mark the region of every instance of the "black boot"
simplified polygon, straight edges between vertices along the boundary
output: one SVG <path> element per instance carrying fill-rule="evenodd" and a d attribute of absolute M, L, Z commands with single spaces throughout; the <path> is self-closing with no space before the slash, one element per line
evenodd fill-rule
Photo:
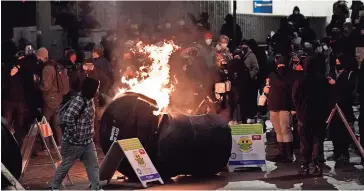
<path fill-rule="evenodd" d="M 316 164 L 314 168 L 314 171 L 312 172 L 312 176 L 320 177 L 323 176 L 323 165 L 324 167 L 323 163 L 318 163 L 320 164 Z"/>
<path fill-rule="evenodd" d="M 309 165 L 307 164 L 302 164 L 298 173 L 300 175 L 305 176 L 309 176 L 310 175 L 309 170 Z"/>
<path fill-rule="evenodd" d="M 284 143 L 285 151 L 285 160 L 283 161 L 288 162 L 292 162 L 293 160 L 293 143 L 291 142 L 286 142 L 288 143 Z"/>
<path fill-rule="evenodd" d="M 271 160 L 274 162 L 282 162 L 285 158 L 285 146 L 283 142 L 278 142 L 279 152 L 277 156 L 273 159 Z"/>

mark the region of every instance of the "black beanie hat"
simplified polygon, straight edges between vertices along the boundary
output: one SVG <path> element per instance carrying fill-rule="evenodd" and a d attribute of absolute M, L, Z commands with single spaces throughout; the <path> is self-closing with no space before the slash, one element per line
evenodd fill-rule
<path fill-rule="evenodd" d="M 83 81 L 81 91 L 83 96 L 89 100 L 95 97 L 96 94 L 98 90 L 100 82 L 96 79 L 94 78 L 90 78 L 88 77 Z"/>

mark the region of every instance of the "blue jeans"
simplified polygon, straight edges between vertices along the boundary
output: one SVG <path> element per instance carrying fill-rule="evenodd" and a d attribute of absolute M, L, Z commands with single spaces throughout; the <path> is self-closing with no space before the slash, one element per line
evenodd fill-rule
<path fill-rule="evenodd" d="M 62 182 L 68 172 L 79 158 L 85 166 L 88 178 L 91 184 L 91 190 L 100 190 L 99 169 L 96 150 L 95 146 L 93 142 L 87 145 L 73 145 L 66 142 L 62 141 L 61 153 L 62 157 L 62 161 L 60 165 L 56 170 L 54 177 L 51 184 L 52 188 L 59 189 Z"/>

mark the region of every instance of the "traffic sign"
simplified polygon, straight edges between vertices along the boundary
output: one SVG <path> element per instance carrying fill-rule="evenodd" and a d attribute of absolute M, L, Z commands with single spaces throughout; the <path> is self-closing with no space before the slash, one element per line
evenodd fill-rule
<path fill-rule="evenodd" d="M 274 0 L 253 0 L 253 13 L 263 13 L 272 14 L 273 12 L 273 3 L 272 1 Z"/>

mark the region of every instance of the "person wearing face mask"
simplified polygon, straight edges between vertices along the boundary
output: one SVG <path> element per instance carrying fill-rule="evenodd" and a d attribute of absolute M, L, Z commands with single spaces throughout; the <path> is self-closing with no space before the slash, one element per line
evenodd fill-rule
<path fill-rule="evenodd" d="M 215 66 L 214 59 L 216 52 L 213 46 L 212 47 L 212 42 L 213 36 L 211 32 L 207 32 L 203 35 L 204 37 L 204 41 L 197 44 L 200 54 L 203 57 L 204 61 L 204 62 L 209 69 L 209 70 Z"/>
<path fill-rule="evenodd" d="M 306 176 L 311 175 L 318 176 L 322 176 L 324 162 L 325 162 L 323 150 L 323 144 L 325 137 L 325 121 L 329 114 L 330 110 L 328 101 L 330 97 L 329 84 L 325 76 L 318 72 L 319 68 L 317 57 L 311 57 L 305 60 L 304 65 L 304 75 L 299 79 L 295 81 L 292 92 L 292 98 L 297 112 L 296 114 L 298 122 L 298 128 L 300 144 L 300 160 L 301 166 L 299 172 L 300 175 Z M 312 161 L 314 165 L 314 171 L 310 173 L 309 165 Z"/>
<path fill-rule="evenodd" d="M 273 125 L 273 127 L 276 133 L 276 138 L 278 143 L 279 149 L 279 154 L 272 160 L 279 162 L 292 162 L 293 158 L 293 139 L 292 132 L 290 127 L 291 121 L 291 114 L 295 110 L 293 105 L 292 96 L 292 88 L 295 78 L 290 68 L 286 66 L 284 59 L 280 56 L 276 61 L 277 70 L 269 75 L 269 86 L 264 87 L 264 91 L 268 96 L 268 109 L 270 112 L 270 119 Z"/>
<path fill-rule="evenodd" d="M 318 66 L 318 72 L 322 75 L 326 76 L 326 71 L 327 71 L 325 51 L 324 46 L 326 46 L 326 45 L 319 43 L 321 42 L 316 42 L 314 46 L 314 53 L 315 61 L 317 62 Z M 326 48 L 327 50 L 327 47 Z"/>
<path fill-rule="evenodd" d="M 229 60 L 233 59 L 232 58 L 232 55 L 228 47 L 229 41 L 229 37 L 224 35 L 220 35 L 218 44 L 216 46 L 217 53 L 227 53 L 225 54 L 230 55 L 230 59 Z"/>
<path fill-rule="evenodd" d="M 215 62 L 216 64 L 214 69 L 211 73 L 212 77 L 211 83 L 212 82 L 213 95 L 210 97 L 218 103 L 216 111 L 228 124 L 233 118 L 233 112 L 235 107 L 235 103 L 234 94 L 231 90 L 232 90 L 233 76 L 234 71 L 232 71 L 232 64 L 233 60 L 230 59 L 230 56 L 225 53 L 217 53 L 216 55 Z"/>
<path fill-rule="evenodd" d="M 246 124 L 249 118 L 249 122 L 253 120 L 255 116 L 257 108 L 257 89 L 258 91 L 257 82 L 257 76 L 259 72 L 259 67 L 257 59 L 255 55 L 249 47 L 247 40 L 243 40 L 240 47 L 241 51 L 241 55 L 240 64 L 244 65 L 243 70 L 247 69 L 249 75 L 245 77 L 246 81 L 245 85 L 238 89 L 239 95 L 239 100 L 238 100 L 240 108 L 241 119 L 243 124 Z M 241 69 L 239 73 L 245 73 Z"/>
<path fill-rule="evenodd" d="M 293 22 L 295 28 L 297 29 L 303 27 L 304 27 L 305 17 L 300 12 L 300 10 L 296 5 L 293 10 L 293 14 L 291 14 L 288 18 L 289 21 Z"/>
<path fill-rule="evenodd" d="M 311 19 L 307 18 L 303 20 L 302 27 L 298 29 L 299 36 L 302 37 L 303 42 L 305 42 L 314 43 L 314 42 L 316 39 L 316 33 L 311 29 L 310 24 L 310 20 Z"/>
<path fill-rule="evenodd" d="M 352 107 L 353 103 L 353 98 L 352 94 L 354 90 L 355 86 L 355 79 L 352 72 L 347 69 L 347 59 L 344 55 L 336 59 L 335 67 L 335 71 L 328 78 L 328 80 L 331 85 L 332 92 L 331 103 L 330 108 L 334 108 L 335 104 L 338 104 L 350 125 L 353 125 L 355 118 Z M 332 140 L 334 148 L 334 158 L 336 162 L 335 167 L 339 168 L 345 165 L 349 164 L 349 145 L 351 142 L 351 138 L 347 129 L 346 128 L 339 115 L 337 111 L 331 121 L 329 128 L 330 136 Z"/>
<path fill-rule="evenodd" d="M 339 41 L 339 45 L 342 46 L 342 51 L 345 55 L 355 57 L 355 45 L 357 40 L 354 33 L 353 32 L 353 28 L 351 23 L 350 22 L 346 22 L 343 24 L 343 28 L 342 35 Z"/>
<path fill-rule="evenodd" d="M 93 138 L 94 134 L 98 132 L 94 127 L 95 115 L 95 109 L 94 98 L 97 94 L 100 84 L 98 80 L 91 78 L 85 78 L 81 86 L 81 90 L 70 102 L 68 107 L 61 117 L 61 119 L 64 123 L 64 133 L 62 139 L 62 162 L 57 168 L 54 174 L 50 187 L 51 190 L 58 190 L 62 183 L 68 172 L 78 159 L 83 163 L 86 169 L 89 181 L 91 182 L 91 190 L 100 190 L 100 186 L 99 169 L 97 155 L 95 145 Z"/>
<path fill-rule="evenodd" d="M 333 32 L 336 32 L 332 30 L 335 28 L 338 28 L 341 32 L 343 24 L 342 26 L 342 24 L 346 21 L 345 20 L 341 20 L 340 16 L 336 15 L 332 15 L 331 21 L 330 21 L 329 25 L 326 26 L 326 34 L 327 36 L 331 36 L 331 37 L 333 36 Z"/>

